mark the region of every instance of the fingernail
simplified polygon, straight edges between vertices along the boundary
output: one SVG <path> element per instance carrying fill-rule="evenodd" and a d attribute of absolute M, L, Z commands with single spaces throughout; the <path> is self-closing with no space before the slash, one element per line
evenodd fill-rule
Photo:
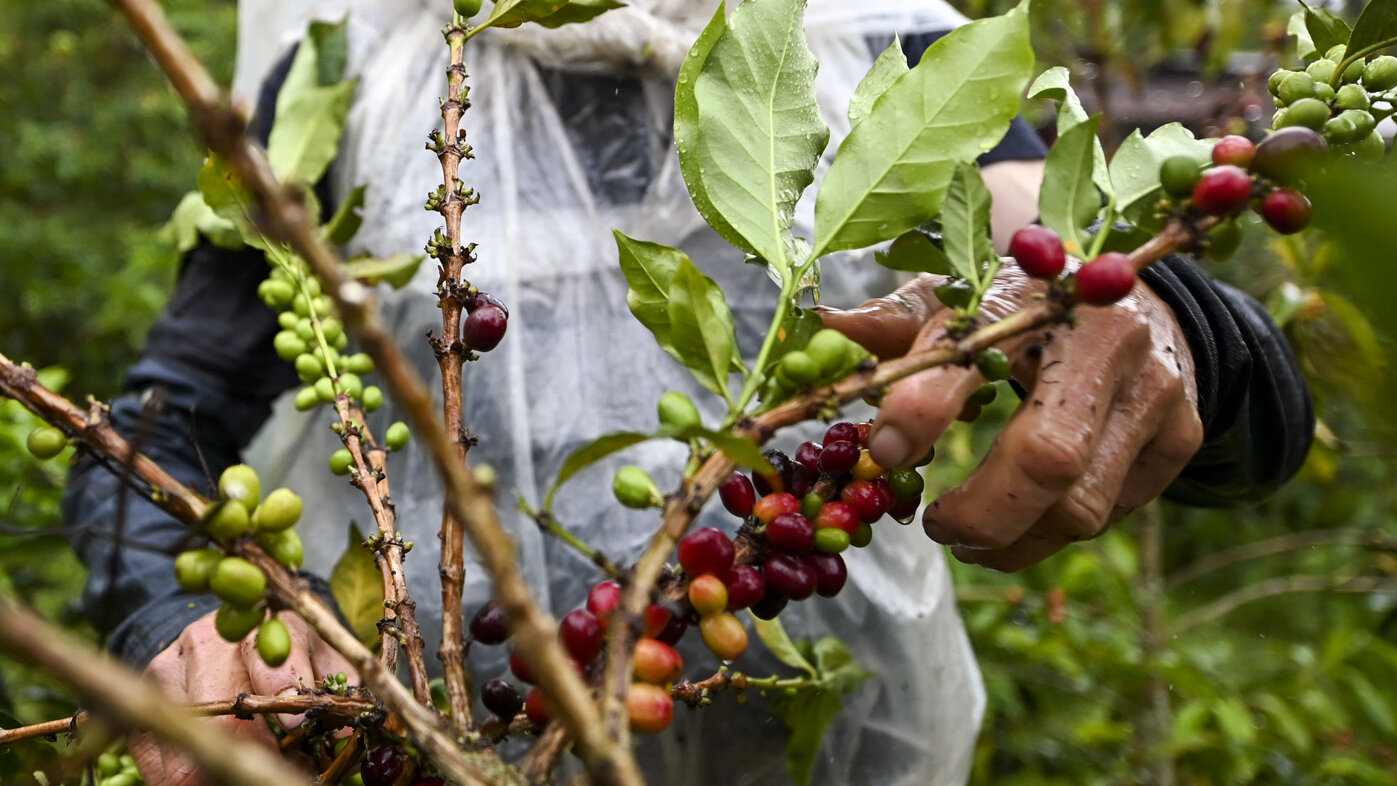
<path fill-rule="evenodd" d="M 823 305 L 814 305 L 809 308 L 809 310 L 823 314 L 837 312 L 841 310 Z"/>
<path fill-rule="evenodd" d="M 891 468 L 904 466 L 912 457 L 908 438 L 899 430 L 893 427 L 883 427 L 872 434 L 869 443 L 869 452 L 874 461 L 882 466 Z"/>
<path fill-rule="evenodd" d="M 302 712 L 298 714 L 277 714 L 277 721 L 286 729 L 292 729 L 301 725 L 305 721 L 305 716 Z M 277 696 L 286 696 L 297 695 L 301 692 L 295 687 L 289 687 L 279 692 Z"/>

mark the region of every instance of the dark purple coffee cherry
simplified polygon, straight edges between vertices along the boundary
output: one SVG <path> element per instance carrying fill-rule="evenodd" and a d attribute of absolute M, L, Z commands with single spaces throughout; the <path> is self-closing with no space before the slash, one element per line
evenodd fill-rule
<path fill-rule="evenodd" d="M 508 316 L 504 309 L 493 304 L 485 304 L 470 312 L 462 324 L 462 339 L 471 350 L 478 352 L 486 352 L 495 348 L 502 340 L 507 329 Z"/>
<path fill-rule="evenodd" d="M 403 772 L 406 761 L 404 754 L 401 750 L 386 746 L 371 749 L 360 769 L 361 778 L 366 786 L 392 786 Z"/>
<path fill-rule="evenodd" d="M 788 598 L 783 595 L 768 589 L 764 596 L 750 607 L 750 613 L 759 619 L 770 620 L 776 618 L 784 610 L 788 603 Z"/>
<path fill-rule="evenodd" d="M 474 640 L 487 645 L 496 645 L 504 642 L 510 637 L 507 625 L 507 617 L 503 608 L 498 602 L 493 600 L 482 606 L 473 618 L 470 624 L 470 634 Z"/>
<path fill-rule="evenodd" d="M 778 593 L 792 600 L 803 600 L 813 594 L 816 588 L 816 574 L 814 568 L 802 558 L 784 554 L 770 554 L 763 565 L 763 573 L 768 589 Z"/>
<path fill-rule="evenodd" d="M 846 564 L 841 556 L 836 553 L 816 553 L 805 558 L 813 569 L 816 579 L 816 593 L 823 597 L 834 597 L 841 591 L 847 581 L 848 575 Z"/>
<path fill-rule="evenodd" d="M 852 469 L 858 462 L 860 455 L 860 451 L 856 442 L 844 440 L 838 440 L 826 443 L 820 456 L 821 467 L 826 472 L 832 475 L 840 475 Z"/>
<path fill-rule="evenodd" d="M 774 550 L 789 554 L 804 554 L 809 552 L 813 546 L 815 533 L 813 525 L 806 517 L 798 513 L 788 513 L 776 517 L 766 528 L 766 539 Z"/>
<path fill-rule="evenodd" d="M 481 698 L 486 708 L 503 720 L 507 722 L 513 718 L 522 710 L 524 701 L 518 690 L 505 680 L 496 678 L 488 681 L 481 687 Z"/>

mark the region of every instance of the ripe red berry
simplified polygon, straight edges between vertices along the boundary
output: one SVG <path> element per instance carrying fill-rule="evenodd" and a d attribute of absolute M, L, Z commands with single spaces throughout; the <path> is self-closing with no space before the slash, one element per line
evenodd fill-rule
<path fill-rule="evenodd" d="M 613 580 L 606 580 L 596 584 L 589 592 L 585 607 L 595 616 L 605 629 L 620 601 L 621 589 L 619 583 Z"/>
<path fill-rule="evenodd" d="M 715 575 L 705 574 L 692 579 L 688 588 L 688 596 L 690 604 L 700 617 L 706 616 L 726 610 L 728 602 L 728 591 L 723 581 Z"/>
<path fill-rule="evenodd" d="M 626 702 L 630 729 L 638 733 L 656 734 L 662 732 L 670 725 L 673 715 L 673 699 L 668 691 L 658 686 L 644 683 L 633 683 L 627 690 Z"/>
<path fill-rule="evenodd" d="M 506 614 L 498 602 L 492 600 L 480 608 L 470 623 L 470 634 L 474 640 L 487 645 L 496 645 L 505 642 L 509 636 Z"/>
<path fill-rule="evenodd" d="M 1206 171 L 1200 178 L 1193 192 L 1192 203 L 1195 210 L 1203 215 L 1224 215 L 1237 212 L 1245 208 L 1251 197 L 1252 189 L 1252 181 L 1247 172 L 1239 167 L 1231 165 L 1221 165 Z"/>
<path fill-rule="evenodd" d="M 675 616 L 673 612 L 663 606 L 652 603 L 647 608 L 643 616 L 643 635 L 647 637 L 656 638 L 660 636 L 672 622 Z"/>
<path fill-rule="evenodd" d="M 762 522 L 768 524 L 780 515 L 798 512 L 800 507 L 799 500 L 793 495 L 786 493 L 768 494 L 757 501 L 754 507 L 754 515 Z"/>
<path fill-rule="evenodd" d="M 820 472 L 821 468 L 820 463 L 820 456 L 823 449 L 822 444 L 811 441 L 807 441 L 798 446 L 795 455 L 796 461 L 810 471 L 816 473 Z"/>
<path fill-rule="evenodd" d="M 1290 188 L 1279 188 L 1268 194 L 1263 201 L 1261 213 L 1268 225 L 1281 234 L 1293 234 L 1303 229 L 1309 224 L 1312 212 L 1311 202 L 1300 192 Z"/>
<path fill-rule="evenodd" d="M 481 698 L 486 708 L 503 720 L 508 721 L 518 714 L 524 703 L 523 698 L 515 687 L 504 680 L 499 678 L 487 681 L 481 688 Z"/>
<path fill-rule="evenodd" d="M 1217 165 L 1232 165 L 1243 168 L 1248 168 L 1255 154 L 1255 146 L 1248 138 L 1238 135 L 1228 135 L 1220 139 L 1212 149 L 1212 162 Z"/>
<path fill-rule="evenodd" d="M 549 710 L 542 692 L 539 688 L 533 688 L 525 701 L 524 710 L 530 722 L 540 728 L 546 726 L 549 721 Z"/>
<path fill-rule="evenodd" d="M 559 625 L 559 636 L 562 643 L 572 657 L 583 664 L 588 664 L 600 653 L 602 646 L 602 627 L 597 617 L 591 612 L 585 609 L 576 609 L 565 615 Z"/>
<path fill-rule="evenodd" d="M 1134 286 L 1137 276 L 1130 259 L 1122 253 L 1108 252 L 1096 258 L 1079 269 L 1076 275 L 1076 292 L 1078 300 L 1091 305 L 1104 306 L 1113 303 L 1127 295 Z"/>
<path fill-rule="evenodd" d="M 829 527 L 835 527 L 844 531 L 852 537 L 859 527 L 861 520 L 859 513 L 855 508 L 846 502 L 833 501 L 827 503 L 823 506 L 813 522 L 817 529 Z"/>
<path fill-rule="evenodd" d="M 871 434 L 872 423 L 867 421 L 856 424 L 856 428 L 858 433 L 858 443 L 861 448 L 866 448 Z"/>
<path fill-rule="evenodd" d="M 821 465 L 824 471 L 832 475 L 839 475 L 849 471 L 858 463 L 861 451 L 855 441 L 837 440 L 826 444 L 820 457 Z"/>
<path fill-rule="evenodd" d="M 760 571 L 752 565 L 734 565 L 723 579 L 728 591 L 727 611 L 735 611 L 746 608 L 759 601 L 766 592 L 765 581 Z"/>
<path fill-rule="evenodd" d="M 361 765 L 360 774 L 365 786 L 392 786 L 404 770 L 406 759 L 401 750 L 386 746 L 370 749 L 363 765 Z"/>
<path fill-rule="evenodd" d="M 873 481 L 857 480 L 848 484 L 841 490 L 840 499 L 852 507 L 858 514 L 861 521 L 869 523 L 875 522 L 886 513 L 891 501 Z"/>
<path fill-rule="evenodd" d="M 758 473 L 753 478 L 756 492 L 761 496 L 769 495 L 786 491 L 785 482 L 788 467 L 793 461 L 781 451 L 772 449 L 764 452 L 763 455 L 772 466 L 774 471 L 770 472 Z"/>
<path fill-rule="evenodd" d="M 735 471 L 719 486 L 719 495 L 723 505 L 731 513 L 740 518 L 746 518 L 751 512 L 756 500 L 756 493 L 751 480 L 743 473 Z"/>
<path fill-rule="evenodd" d="M 683 664 L 682 656 L 669 644 L 650 638 L 641 638 L 636 643 L 634 654 L 634 671 L 636 679 L 645 682 L 661 685 L 674 681 L 682 674 Z"/>
<path fill-rule="evenodd" d="M 713 527 L 704 527 L 692 531 L 681 540 L 678 546 L 678 559 L 685 572 L 692 576 L 707 574 L 724 575 L 731 566 L 735 555 L 733 543 L 725 533 Z"/>
<path fill-rule="evenodd" d="M 803 600 L 813 594 L 816 586 L 816 576 L 813 567 L 801 558 L 783 554 L 770 554 L 763 565 L 763 571 L 768 589 L 776 592 L 792 600 Z"/>
<path fill-rule="evenodd" d="M 536 683 L 535 675 L 518 650 L 511 650 L 509 658 L 509 665 L 512 673 L 520 680 L 531 685 Z"/>
<path fill-rule="evenodd" d="M 470 349 L 479 352 L 486 352 L 495 348 L 502 340 L 506 332 L 508 317 L 504 309 L 493 304 L 485 304 L 470 312 L 462 324 L 461 335 L 462 339 Z"/>
<path fill-rule="evenodd" d="M 809 552 L 814 542 L 814 527 L 807 518 L 798 513 L 790 513 L 779 516 L 766 526 L 766 539 L 774 550 L 790 554 L 803 554 Z"/>
<path fill-rule="evenodd" d="M 850 422 L 838 422 L 830 426 L 825 433 L 823 440 L 823 445 L 827 447 L 833 442 L 841 441 L 858 443 L 858 427 L 854 424 Z"/>
<path fill-rule="evenodd" d="M 1043 225 L 1030 225 L 1020 229 L 1012 236 L 1009 251 L 1026 274 L 1031 277 L 1045 279 L 1054 278 L 1062 272 L 1066 263 L 1066 253 L 1062 240 L 1055 231 Z"/>
<path fill-rule="evenodd" d="M 840 554 L 820 554 L 816 553 L 806 558 L 813 569 L 816 579 L 816 593 L 823 597 L 833 597 L 841 591 L 847 581 L 848 575 L 846 564 Z"/>

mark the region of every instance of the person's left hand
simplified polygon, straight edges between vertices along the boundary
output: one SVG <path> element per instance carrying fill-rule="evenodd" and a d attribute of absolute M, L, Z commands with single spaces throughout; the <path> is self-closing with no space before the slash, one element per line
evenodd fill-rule
<path fill-rule="evenodd" d="M 930 538 L 949 546 L 959 560 L 1011 572 L 1039 562 L 1074 541 L 1095 537 L 1116 521 L 1161 494 L 1201 446 L 1203 430 L 1197 412 L 1197 393 L 1191 352 L 1170 309 L 1142 282 L 1123 300 L 1109 307 L 1078 306 L 1075 327 L 1061 325 L 1031 332 L 1000 345 L 1012 361 L 1013 376 L 1029 393 L 998 437 L 988 456 L 961 486 L 940 496 L 924 512 L 923 525 Z M 974 367 L 944 366 L 909 376 L 891 385 L 873 426 L 869 447 L 873 459 L 885 467 L 907 466 L 926 454 L 984 379 Z M 847 311 L 822 310 L 823 320 L 883 359 L 930 347 L 946 336 L 945 325 L 954 312 L 940 304 L 931 290 L 945 279 L 923 275 L 892 294 Z M 1027 306 L 1044 286 L 1007 264 L 985 299 L 982 314 L 997 320 Z"/>

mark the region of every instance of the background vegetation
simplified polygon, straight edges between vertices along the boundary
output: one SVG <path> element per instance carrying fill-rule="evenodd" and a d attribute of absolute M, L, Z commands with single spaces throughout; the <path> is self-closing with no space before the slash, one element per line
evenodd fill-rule
<path fill-rule="evenodd" d="M 958 567 L 958 591 L 991 697 L 974 782 L 986 784 L 1389 784 L 1397 781 L 1397 563 L 1392 419 L 1382 395 L 1389 387 L 1386 351 L 1394 330 L 1388 280 L 1391 221 L 1382 219 L 1397 195 L 1373 196 L 1393 174 L 1379 170 L 1362 189 L 1342 181 L 1329 187 L 1346 201 L 1318 220 L 1345 233 L 1343 245 L 1274 239 L 1257 230 L 1235 260 L 1214 267 L 1217 276 L 1245 287 L 1269 304 L 1300 352 L 1319 406 L 1322 436 L 1300 478 L 1260 508 L 1223 511 L 1156 508 L 1025 573 L 1009 576 Z M 72 397 L 112 395 L 172 284 L 178 263 L 157 232 L 202 160 L 176 100 L 126 29 L 101 0 L 0 1 L 0 228 L 0 350 L 40 367 Z M 1199 133 L 1256 130 L 1271 117 L 1261 84 L 1275 61 L 1293 5 L 1269 0 L 1039 0 L 1034 14 L 1041 60 L 1071 67 L 1117 141 L 1133 128 L 1185 117 Z M 39 466 L 20 447 L 32 420 L 12 403 L 0 404 L 0 592 L 35 604 L 50 618 L 80 629 L 81 572 L 64 545 L 58 508 L 62 463 Z M 231 76 L 235 3 L 167 0 L 165 7 L 205 61 L 225 81 Z M 59 685 L 7 661 L 0 665 L 0 724 L 59 718 L 74 707 Z M 946 439 L 932 486 L 945 488 L 984 451 L 1006 404 Z M 61 747 L 39 743 L 0 753 L 0 770 L 30 772 Z M 1003 11 L 1011 0 L 961 0 L 971 14 Z"/>

